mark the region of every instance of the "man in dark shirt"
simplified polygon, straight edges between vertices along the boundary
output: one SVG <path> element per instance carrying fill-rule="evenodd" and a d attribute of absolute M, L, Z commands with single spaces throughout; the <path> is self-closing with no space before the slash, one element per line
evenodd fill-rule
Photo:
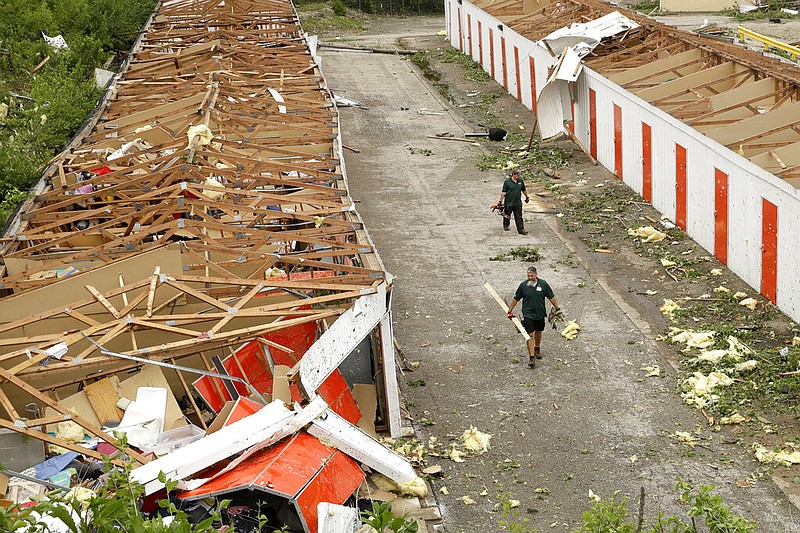
<path fill-rule="evenodd" d="M 511 214 L 513 214 L 518 233 L 524 235 L 528 233 L 524 228 L 524 224 L 522 214 L 522 196 L 524 193 L 525 199 L 525 203 L 528 203 L 529 199 L 525 184 L 518 169 L 514 169 L 509 177 L 503 183 L 499 204 L 505 204 L 503 216 L 503 229 L 507 231 L 509 230 Z"/>
<path fill-rule="evenodd" d="M 508 318 L 514 318 L 513 309 L 519 301 L 523 301 L 522 310 L 523 318 L 522 323 L 528 333 L 533 335 L 527 343 L 529 355 L 529 367 L 533 368 L 537 359 L 541 359 L 540 344 L 547 314 L 546 310 L 545 299 L 549 299 L 557 313 L 559 309 L 557 301 L 551 288 L 545 280 L 538 277 L 536 268 L 532 266 L 527 269 L 527 280 L 522 282 L 517 288 L 514 298 L 508 308 Z"/>

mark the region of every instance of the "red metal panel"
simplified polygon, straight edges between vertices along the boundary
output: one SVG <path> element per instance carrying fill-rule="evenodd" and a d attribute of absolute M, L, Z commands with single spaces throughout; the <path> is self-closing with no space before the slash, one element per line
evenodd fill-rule
<path fill-rule="evenodd" d="M 341 452 L 325 445 L 319 440 L 302 430 L 290 438 L 253 454 L 235 468 L 208 482 L 198 489 L 181 493 L 179 498 L 192 500 L 212 496 L 219 496 L 244 489 L 257 490 L 286 498 L 293 504 L 308 533 L 318 532 L 317 507 L 322 501 L 342 505 L 365 479 L 365 474 L 356 462 Z"/>
<path fill-rule="evenodd" d="M 331 408 L 335 412 L 344 418 L 350 423 L 355 424 L 360 420 L 362 414 L 357 404 L 347 383 L 338 368 L 321 384 L 317 391 Z"/>
<path fill-rule="evenodd" d="M 500 39 L 501 43 L 501 57 L 503 77 L 503 86 L 506 91 L 508 90 L 508 72 L 507 67 L 506 46 L 505 39 L 502 35 Z"/>
<path fill-rule="evenodd" d="M 570 121 L 568 125 L 568 127 L 572 134 L 574 135 L 575 131 L 575 106 L 574 102 L 575 101 L 571 102 L 571 115 L 572 119 Z"/>
<path fill-rule="evenodd" d="M 457 15 L 458 33 L 459 51 L 463 51 L 463 43 L 461 21 L 461 10 L 459 6 L 457 9 Z"/>
<path fill-rule="evenodd" d="M 650 125 L 642 122 L 642 154 L 643 178 L 642 195 L 645 200 L 652 203 L 652 148 L 651 129 Z"/>
<path fill-rule="evenodd" d="M 680 145 L 676 144 L 676 216 L 675 214 L 676 225 L 686 231 L 687 205 L 687 171 L 686 164 L 687 158 L 686 153 L 686 149 Z"/>
<path fill-rule="evenodd" d="M 593 158 L 597 160 L 597 118 L 596 95 L 595 90 L 589 88 L 589 117 L 590 139 L 590 153 Z"/>
<path fill-rule="evenodd" d="M 251 383 L 259 392 L 271 394 L 272 384 L 272 378 L 259 345 L 257 341 L 252 341 L 239 348 L 234 354 L 223 359 L 223 365 L 229 375 L 244 379 Z M 194 387 L 211 409 L 218 413 L 227 401 L 232 399 L 226 389 L 221 379 L 204 376 L 192 382 Z M 245 386 L 239 383 L 233 383 L 240 395 L 249 396 L 250 392 Z"/>
<path fill-rule="evenodd" d="M 336 451 L 319 472 L 302 491 L 295 500 L 295 507 L 309 533 L 317 533 L 319 525 L 317 521 L 318 513 L 317 508 L 320 502 L 328 502 L 340 505 L 348 499 L 365 479 L 365 474 L 358 464 L 340 451 Z"/>
<path fill-rule="evenodd" d="M 621 107 L 616 105 L 613 106 L 614 126 L 614 141 L 615 163 L 615 175 L 622 180 L 623 177 L 623 160 L 622 117 L 622 112 Z"/>
<path fill-rule="evenodd" d="M 467 36 L 469 47 L 469 54 L 470 58 L 472 57 L 473 53 L 473 47 L 471 31 L 471 15 L 467 14 Z"/>
<path fill-rule="evenodd" d="M 519 51 L 518 47 L 514 46 L 514 60 L 515 74 L 517 93 L 517 97 L 518 101 L 522 102 L 521 81 L 520 67 L 519 56 Z"/>
<path fill-rule="evenodd" d="M 535 61 L 533 56 L 529 56 L 529 66 L 531 85 L 531 90 L 532 110 L 535 114 L 537 110 L 537 99 L 536 82 L 536 78 Z"/>
<path fill-rule="evenodd" d="M 261 393 L 272 394 L 272 376 L 266 363 L 260 344 L 256 341 L 251 341 L 235 352 L 238 362 L 231 356 L 223 360 L 223 364 L 230 375 L 245 378 Z M 293 355 L 283 350 L 272 347 L 269 352 L 275 365 L 294 366 L 316 340 L 317 325 L 310 322 L 264 334 L 264 338 L 294 351 Z M 227 401 L 231 399 L 224 387 L 221 380 L 205 376 L 193 382 L 194 387 L 211 409 L 218 413 Z M 291 387 L 293 400 L 300 400 L 301 396 L 297 384 Z M 240 394 L 247 396 L 251 393 L 242 384 L 235 384 Z M 298 309 L 309 309 L 309 306 L 302 306 Z M 216 379 L 219 388 L 213 386 Z"/>
<path fill-rule="evenodd" d="M 762 198 L 762 253 L 761 276 L 761 293 L 772 302 L 776 304 L 777 290 L 777 259 L 778 249 L 777 245 L 778 221 L 778 209 L 776 205 Z"/>
<path fill-rule="evenodd" d="M 489 44 L 490 66 L 490 74 L 493 79 L 495 79 L 495 69 L 494 46 L 493 31 L 490 27 L 489 32 Z"/>
<path fill-rule="evenodd" d="M 479 62 L 483 68 L 483 60 L 482 37 L 482 22 L 479 20 L 477 23 L 478 45 L 479 58 Z"/>
<path fill-rule="evenodd" d="M 183 499 L 195 499 L 213 495 L 219 495 L 243 489 L 254 489 L 280 495 L 290 499 L 294 498 L 334 454 L 336 451 L 304 431 L 267 448 L 262 449 L 243 461 L 233 469 L 220 475 L 194 490 L 181 493 L 179 497 Z"/>
<path fill-rule="evenodd" d="M 728 175 L 720 170 L 715 168 L 715 209 L 714 214 L 715 226 L 714 235 L 715 239 L 714 244 L 714 251 L 715 255 L 723 264 L 727 264 L 728 232 Z"/>
<path fill-rule="evenodd" d="M 264 406 L 245 397 L 239 397 L 236 401 L 223 425 L 227 426 L 236 422 L 260 410 Z"/>

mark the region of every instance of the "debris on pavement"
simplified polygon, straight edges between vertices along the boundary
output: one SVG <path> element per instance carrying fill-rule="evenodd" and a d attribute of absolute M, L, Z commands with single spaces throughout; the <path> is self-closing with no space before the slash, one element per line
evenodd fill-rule
<path fill-rule="evenodd" d="M 664 302 L 660 308 L 660 312 L 669 318 L 673 315 L 674 312 L 681 309 L 681 308 L 676 302 L 671 299 L 664 299 Z"/>
<path fill-rule="evenodd" d="M 755 310 L 756 306 L 757 306 L 758 302 L 757 300 L 751 297 L 750 298 L 746 298 L 740 301 L 739 305 L 749 308 L 751 310 Z"/>
<path fill-rule="evenodd" d="M 767 464 L 775 464 L 783 466 L 791 466 L 796 464 L 800 464 L 800 449 L 795 443 L 785 443 L 784 448 L 779 451 L 769 450 L 761 444 L 754 443 L 754 452 L 756 457 L 759 462 Z"/>
<path fill-rule="evenodd" d="M 675 327 L 671 327 L 668 334 L 669 342 L 676 343 L 681 343 L 686 344 L 685 352 L 693 348 L 708 348 L 714 344 L 715 331 L 702 331 L 684 330 Z"/>
<path fill-rule="evenodd" d="M 565 324 L 565 327 L 559 333 L 567 340 L 572 340 L 576 338 L 578 333 L 581 329 L 579 324 L 575 320 L 571 320 Z"/>
<path fill-rule="evenodd" d="M 695 372 L 693 375 L 683 381 L 682 387 L 685 391 L 681 395 L 686 403 L 701 408 L 715 402 L 718 398 L 713 393 L 714 389 L 720 386 L 727 386 L 733 384 L 733 379 L 729 377 L 723 372 L 712 372 L 706 375 L 701 372 Z"/>
<path fill-rule="evenodd" d="M 740 424 L 746 422 L 748 419 L 737 412 L 729 416 L 722 417 L 718 420 L 720 425 L 731 425 Z"/>
<path fill-rule="evenodd" d="M 469 429 L 465 430 L 461 437 L 465 447 L 469 450 L 481 454 L 485 452 L 489 449 L 492 435 L 484 433 L 478 430 L 473 425 Z"/>
<path fill-rule="evenodd" d="M 646 377 L 661 377 L 661 368 L 657 365 L 653 366 L 642 366 L 640 370 L 647 372 Z"/>
<path fill-rule="evenodd" d="M 693 448 L 699 443 L 699 439 L 693 435 L 687 432 L 677 431 L 673 435 L 679 443 L 688 445 Z"/>
<path fill-rule="evenodd" d="M 658 242 L 664 240 L 667 236 L 666 234 L 650 226 L 643 226 L 636 229 L 632 228 L 628 229 L 628 234 L 632 236 L 637 236 L 641 238 L 641 242 L 645 243 Z"/>
<path fill-rule="evenodd" d="M 461 463 L 465 461 L 464 457 L 467 455 L 466 452 L 460 450 L 454 447 L 450 449 L 449 456 L 451 460 L 457 463 Z"/>

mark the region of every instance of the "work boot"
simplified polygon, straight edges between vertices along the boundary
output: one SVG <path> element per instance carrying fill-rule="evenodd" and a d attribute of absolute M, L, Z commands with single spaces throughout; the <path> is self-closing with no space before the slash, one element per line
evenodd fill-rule
<path fill-rule="evenodd" d="M 527 235 L 528 233 L 528 231 L 523 229 L 524 230 L 519 231 L 519 234 L 522 235 Z"/>
<path fill-rule="evenodd" d="M 529 358 L 528 368 L 532 369 L 535 368 L 536 364 L 536 360 L 535 357 L 531 356 Z"/>
<path fill-rule="evenodd" d="M 503 230 L 505 231 L 509 231 L 510 227 L 509 229 L 509 226 L 503 226 Z"/>
<path fill-rule="evenodd" d="M 534 350 L 534 355 L 536 359 L 542 359 L 542 357 L 540 347 L 535 347 Z"/>

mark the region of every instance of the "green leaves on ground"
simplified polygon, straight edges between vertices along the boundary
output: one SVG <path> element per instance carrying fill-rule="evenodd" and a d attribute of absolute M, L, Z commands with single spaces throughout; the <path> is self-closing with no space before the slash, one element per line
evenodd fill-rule
<path fill-rule="evenodd" d="M 696 533 L 696 519 L 703 519 L 708 533 L 749 533 L 756 530 L 756 524 L 737 514 L 725 504 L 722 497 L 713 493 L 714 487 L 707 484 L 696 488 L 686 481 L 679 479 L 676 485 L 676 491 L 680 492 L 680 503 L 689 506 L 686 512 L 688 520 L 676 515 L 666 515 L 659 513 L 657 517 L 649 522 L 643 518 L 643 528 L 639 528 L 633 520 L 627 516 L 627 499 L 623 496 L 619 501 L 616 494 L 610 498 L 596 503 L 582 515 L 583 526 L 575 533 L 636 533 L 642 531 L 649 533 Z"/>
<path fill-rule="evenodd" d="M 527 262 L 535 262 L 540 260 L 542 256 L 539 248 L 532 246 L 518 246 L 491 258 L 490 261 L 508 261 L 518 259 Z"/>

